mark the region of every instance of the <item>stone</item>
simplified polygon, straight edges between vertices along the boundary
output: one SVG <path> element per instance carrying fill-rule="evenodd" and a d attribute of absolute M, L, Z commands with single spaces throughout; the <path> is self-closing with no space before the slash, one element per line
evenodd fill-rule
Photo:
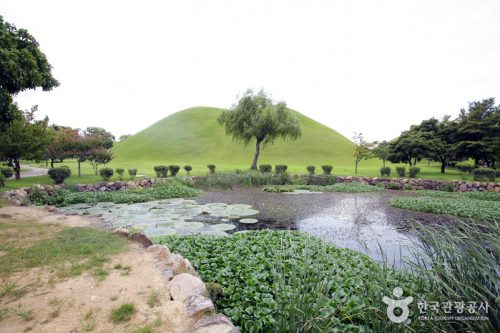
<path fill-rule="evenodd" d="M 467 185 L 465 184 L 461 184 L 458 189 L 458 190 L 462 192 L 467 190 Z"/>
<path fill-rule="evenodd" d="M 174 271 L 170 269 L 168 269 L 163 272 L 163 276 L 168 280 L 166 281 L 170 281 L 174 276 Z"/>
<path fill-rule="evenodd" d="M 128 237 L 130 233 L 131 232 L 127 229 L 123 228 L 117 228 L 111 233 L 116 235 L 124 237 Z"/>
<path fill-rule="evenodd" d="M 187 259 L 184 259 L 181 255 L 177 254 L 170 254 L 163 262 L 165 268 L 170 269 L 174 272 L 174 276 L 176 274 L 183 273 L 187 273 L 194 276 L 198 277 L 198 274 Z"/>
<path fill-rule="evenodd" d="M 171 295 L 173 300 L 184 301 L 190 296 L 203 296 L 206 292 L 206 287 L 200 278 L 194 276 L 186 273 L 182 273 L 177 275 L 169 282 L 170 290 Z"/>
<path fill-rule="evenodd" d="M 142 233 L 136 233 L 129 236 L 129 239 L 136 242 L 140 244 L 146 249 L 154 244 L 152 242 L 144 233 L 140 232 Z"/>
<path fill-rule="evenodd" d="M 159 260 L 166 259 L 171 254 L 169 249 L 168 247 L 164 245 L 155 244 L 153 245 L 148 247 L 146 251 L 152 254 L 155 259 Z"/>
<path fill-rule="evenodd" d="M 198 314 L 198 313 L 202 313 L 210 311 L 214 311 L 214 306 L 212 302 L 209 298 L 203 296 L 195 295 L 190 295 L 185 301 L 185 307 L 186 311 L 189 316 L 194 316 Z"/>
<path fill-rule="evenodd" d="M 204 317 L 195 322 L 194 327 L 196 333 L 235 333 L 239 331 L 226 316 L 219 314 L 213 315 Z"/>

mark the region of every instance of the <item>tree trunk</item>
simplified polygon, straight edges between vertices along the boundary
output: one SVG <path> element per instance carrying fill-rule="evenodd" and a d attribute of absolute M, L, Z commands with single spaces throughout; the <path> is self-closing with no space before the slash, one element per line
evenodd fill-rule
<path fill-rule="evenodd" d="M 385 169 L 386 165 L 386 159 L 383 159 L 383 166 Z"/>
<path fill-rule="evenodd" d="M 359 161 L 357 159 L 355 162 L 355 174 L 357 174 L 358 169 L 358 165 Z"/>
<path fill-rule="evenodd" d="M 81 177 L 81 161 L 79 160 L 77 161 L 78 167 L 78 176 Z"/>
<path fill-rule="evenodd" d="M 51 157 L 50 162 L 51 168 L 54 168 L 54 159 L 52 158 Z"/>
<path fill-rule="evenodd" d="M 251 166 L 252 171 L 257 169 L 257 164 L 260 153 L 260 148 L 261 140 L 257 139 L 256 142 L 256 149 L 253 162 Z"/>
<path fill-rule="evenodd" d="M 20 175 L 20 163 L 19 158 L 15 158 L 13 162 L 14 162 L 15 178 L 17 180 L 19 180 L 21 178 Z"/>
<path fill-rule="evenodd" d="M 446 159 L 441 159 L 441 173 L 445 174 L 443 173 L 445 173 L 445 168 L 446 170 L 447 163 Z"/>

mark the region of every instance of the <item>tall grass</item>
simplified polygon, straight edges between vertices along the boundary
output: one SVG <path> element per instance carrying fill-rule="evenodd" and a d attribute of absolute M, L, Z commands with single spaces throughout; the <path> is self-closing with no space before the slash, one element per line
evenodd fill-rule
<path fill-rule="evenodd" d="M 212 188 L 231 189 L 235 187 L 257 187 L 267 185 L 282 185 L 290 182 L 289 176 L 285 174 L 276 174 L 256 172 L 247 172 L 243 173 L 220 173 L 210 174 L 205 177 L 196 178 L 193 186 L 206 189 Z"/>

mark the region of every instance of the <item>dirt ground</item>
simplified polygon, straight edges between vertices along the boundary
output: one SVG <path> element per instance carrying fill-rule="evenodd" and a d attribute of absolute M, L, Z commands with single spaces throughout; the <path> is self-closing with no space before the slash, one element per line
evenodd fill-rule
<path fill-rule="evenodd" d="M 87 271 L 79 276 L 63 279 L 55 279 L 51 267 L 35 268 L 14 273 L 0 278 L 0 291 L 9 284 L 15 283 L 16 289 L 22 292 L 3 295 L 0 299 L 0 333 L 21 332 L 133 332 L 140 328 L 148 327 L 152 330 L 143 332 L 188 332 L 189 320 L 184 311 L 183 303 L 170 300 L 170 296 L 166 287 L 166 281 L 157 267 L 152 257 L 136 244 L 131 244 L 126 252 L 113 256 L 109 262 L 105 263 L 104 268 L 109 272 L 102 282 Z M 0 208 L 0 222 L 7 220 L 21 223 L 25 220 L 36 221 L 56 231 L 68 226 L 91 226 L 94 221 L 77 216 L 65 216 L 52 213 L 40 208 L 32 207 L 8 207 Z M 130 320 L 120 324 L 113 324 L 110 319 L 111 310 L 125 303 L 133 303 L 136 311 Z M 129 265 L 131 269 L 122 269 Z"/>

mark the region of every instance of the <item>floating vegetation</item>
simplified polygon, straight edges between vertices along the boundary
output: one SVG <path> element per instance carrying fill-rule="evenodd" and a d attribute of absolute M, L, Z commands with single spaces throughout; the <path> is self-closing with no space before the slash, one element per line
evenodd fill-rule
<path fill-rule="evenodd" d="M 211 226 L 211 229 L 215 230 L 224 231 L 232 230 L 236 228 L 236 226 L 232 224 L 216 224 Z"/>
<path fill-rule="evenodd" d="M 249 224 L 253 224 L 258 222 L 258 220 L 253 218 L 244 218 L 239 221 L 240 223 Z"/>

